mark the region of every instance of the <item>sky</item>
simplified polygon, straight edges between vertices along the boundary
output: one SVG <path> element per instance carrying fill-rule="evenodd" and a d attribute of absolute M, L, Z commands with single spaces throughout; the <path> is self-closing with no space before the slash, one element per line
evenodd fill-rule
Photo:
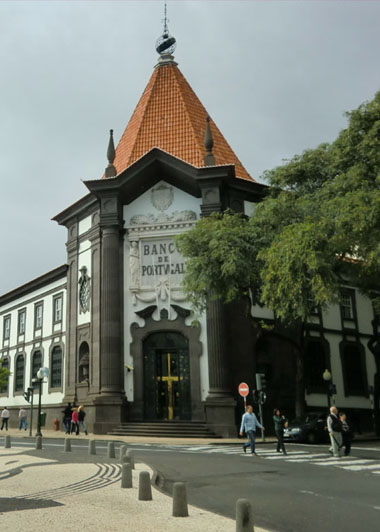
<path fill-rule="evenodd" d="M 86 194 L 87 190 L 82 181 L 100 178 L 107 163 L 106 157 L 109 129 L 114 129 L 115 142 L 119 140 L 156 64 L 155 40 L 162 34 L 163 1 L 0 1 L 0 295 L 66 263 L 66 229 L 50 219 Z M 344 113 L 373 98 L 380 86 L 380 1 L 286 1 L 218 1 L 168 0 L 169 31 L 177 40 L 175 58 L 182 72 L 249 173 L 260 182 L 263 171 L 276 167 L 306 149 L 334 140 L 347 121 Z"/>

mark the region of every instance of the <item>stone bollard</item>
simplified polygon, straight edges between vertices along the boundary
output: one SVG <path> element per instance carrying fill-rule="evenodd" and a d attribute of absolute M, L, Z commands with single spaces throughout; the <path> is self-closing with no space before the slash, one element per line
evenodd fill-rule
<path fill-rule="evenodd" d="M 152 492 L 151 488 L 150 475 L 148 471 L 141 471 L 139 474 L 139 481 L 138 500 L 145 501 L 153 500 L 152 499 Z"/>
<path fill-rule="evenodd" d="M 108 442 L 107 452 L 108 458 L 115 458 L 115 446 L 114 442 Z"/>
<path fill-rule="evenodd" d="M 124 464 L 129 464 L 131 467 L 132 470 L 131 457 L 126 454 L 122 457 L 121 461 L 123 465 Z"/>
<path fill-rule="evenodd" d="M 11 439 L 10 435 L 6 435 L 4 441 L 4 448 L 11 448 Z"/>
<path fill-rule="evenodd" d="M 135 469 L 135 467 L 134 454 L 132 450 L 128 450 L 126 453 L 126 457 L 127 455 L 130 459 L 131 468 L 134 469 Z"/>
<path fill-rule="evenodd" d="M 121 487 L 124 488 L 131 488 L 133 487 L 132 482 L 132 469 L 130 464 L 128 463 L 123 463 L 122 466 L 122 470 Z"/>
<path fill-rule="evenodd" d="M 65 438 L 64 443 L 64 452 L 71 452 L 71 440 L 69 438 Z"/>
<path fill-rule="evenodd" d="M 42 448 L 42 436 L 37 436 L 36 439 L 36 447 L 35 445 L 36 450 L 41 450 Z"/>
<path fill-rule="evenodd" d="M 88 454 L 91 455 L 96 455 L 96 451 L 95 440 L 89 440 Z"/>
<path fill-rule="evenodd" d="M 176 482 L 173 486 L 173 506 L 172 515 L 175 517 L 188 517 L 187 495 L 186 486 L 183 482 Z"/>
<path fill-rule="evenodd" d="M 120 461 L 122 461 L 122 459 L 127 450 L 127 446 L 125 445 L 121 445 L 119 450 L 120 454 L 119 457 L 120 455 Z"/>
<path fill-rule="evenodd" d="M 236 503 L 236 532 L 253 532 L 254 530 L 252 507 L 250 503 L 247 499 L 238 499 Z"/>

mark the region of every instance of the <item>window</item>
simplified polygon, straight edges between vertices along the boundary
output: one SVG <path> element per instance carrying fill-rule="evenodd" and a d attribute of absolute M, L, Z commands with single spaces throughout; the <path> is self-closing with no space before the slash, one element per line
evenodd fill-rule
<path fill-rule="evenodd" d="M 38 370 L 42 367 L 42 355 L 40 350 L 34 352 L 32 360 L 32 379 L 35 378 L 37 378 L 37 374 Z"/>
<path fill-rule="evenodd" d="M 41 329 L 42 327 L 43 310 L 43 306 L 42 303 L 39 303 L 35 305 L 35 318 L 34 322 L 35 330 Z"/>
<path fill-rule="evenodd" d="M 51 387 L 54 388 L 61 387 L 62 383 L 62 350 L 60 346 L 57 346 L 53 348 L 51 355 Z"/>
<path fill-rule="evenodd" d="M 54 323 L 61 322 L 62 320 L 62 296 L 55 296 L 53 302 L 53 315 Z"/>
<path fill-rule="evenodd" d="M 317 338 L 315 339 L 311 339 L 307 342 L 305 350 L 305 378 L 307 387 L 309 392 L 315 392 L 322 391 L 325 386 L 322 375 L 327 366 L 326 353 L 326 343 Z"/>
<path fill-rule="evenodd" d="M 367 381 L 364 350 L 361 344 L 353 343 L 345 343 L 341 345 L 341 355 L 343 375 L 344 380 L 345 396 L 354 395 L 367 396 L 368 391 L 367 386 Z"/>
<path fill-rule="evenodd" d="M 24 390 L 24 357 L 23 355 L 19 355 L 16 360 L 15 371 L 15 392 L 22 391 Z"/>
<path fill-rule="evenodd" d="M 343 292 L 341 295 L 341 308 L 342 318 L 348 320 L 353 320 L 354 318 L 354 293 L 347 292 Z"/>
<path fill-rule="evenodd" d="M 2 368 L 9 369 L 9 360 L 8 358 L 4 358 L 0 361 L 1 363 Z M 0 388 L 0 393 L 8 393 L 8 380 L 7 378 L 7 382 L 1 387 Z"/>
<path fill-rule="evenodd" d="M 5 318 L 4 316 L 3 329 L 3 336 L 4 340 L 9 340 L 10 336 L 11 317 L 10 316 L 6 316 Z"/>
<path fill-rule="evenodd" d="M 26 315 L 26 310 L 21 310 L 23 311 L 19 311 L 18 318 L 18 334 L 20 335 L 25 334 Z"/>

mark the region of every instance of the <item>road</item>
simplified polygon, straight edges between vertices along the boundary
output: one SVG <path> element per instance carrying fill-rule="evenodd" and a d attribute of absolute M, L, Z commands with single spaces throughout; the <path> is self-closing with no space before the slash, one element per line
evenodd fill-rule
<path fill-rule="evenodd" d="M 275 532 L 318 532 L 325 530 L 352 532 L 374 532 L 379 530 L 380 510 L 380 447 L 376 444 L 354 445 L 351 457 L 338 460 L 331 458 L 327 451 L 327 446 L 289 445 L 287 457 L 275 452 L 273 444 L 258 445 L 258 457 L 242 453 L 240 446 L 228 445 L 177 445 L 127 444 L 135 451 L 136 459 L 145 462 L 157 471 L 157 482 L 160 488 L 170 493 L 174 481 L 184 481 L 187 485 L 189 502 L 199 507 L 233 518 L 236 500 L 241 497 L 248 498 L 253 505 L 255 524 Z M 45 440 L 44 445 L 46 452 L 65 461 L 95 460 L 86 453 L 87 446 L 84 440 L 73 441 L 73 453 L 62 453 L 63 440 Z M 106 455 L 107 442 L 101 440 L 97 445 L 97 460 Z M 13 445 L 26 445 L 26 440 L 20 440 Z"/>

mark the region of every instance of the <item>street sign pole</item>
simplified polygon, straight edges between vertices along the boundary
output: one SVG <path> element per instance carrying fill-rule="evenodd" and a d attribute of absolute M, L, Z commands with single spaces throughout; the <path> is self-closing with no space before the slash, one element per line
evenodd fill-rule
<path fill-rule="evenodd" d="M 32 389 L 30 397 L 31 397 L 30 410 L 30 420 L 29 435 L 31 438 L 32 434 L 32 430 L 33 414 L 33 395 L 34 390 Z"/>
<path fill-rule="evenodd" d="M 260 422 L 262 426 L 263 424 L 263 413 L 262 404 L 260 400 L 259 405 L 259 410 Z M 261 438 L 264 443 L 265 440 L 265 436 L 264 431 L 265 430 L 261 429 Z"/>

